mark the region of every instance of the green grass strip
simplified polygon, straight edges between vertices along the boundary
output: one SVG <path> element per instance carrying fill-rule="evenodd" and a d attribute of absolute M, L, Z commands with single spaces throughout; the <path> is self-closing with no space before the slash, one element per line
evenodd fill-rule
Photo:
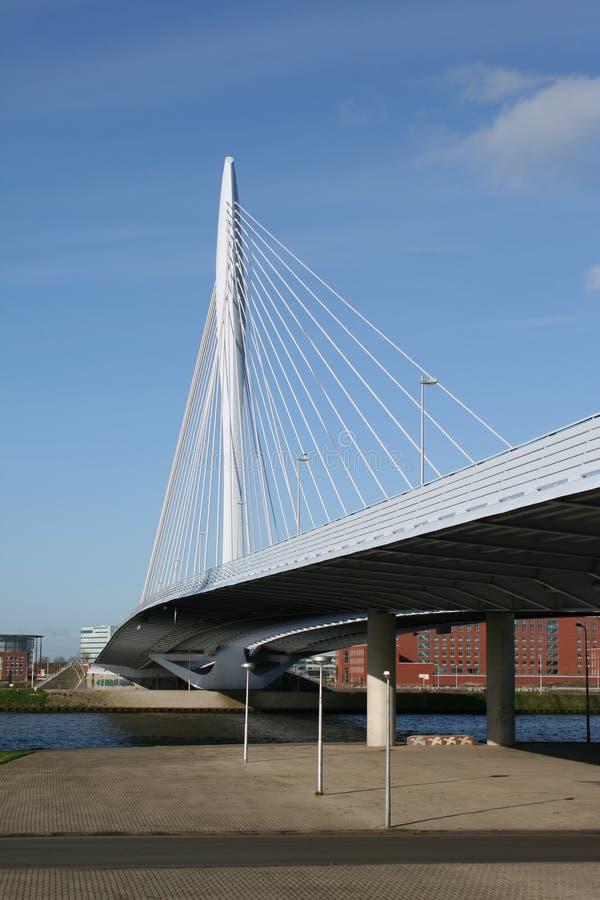
<path fill-rule="evenodd" d="M 21 710 L 25 709 L 38 710 L 46 707 L 47 697 L 45 692 L 41 690 L 36 691 L 26 688 L 12 689 L 11 688 L 0 689 L 0 711 Z"/>
<path fill-rule="evenodd" d="M 16 750 L 14 751 L 0 751 L 0 765 L 9 762 L 22 756 L 28 755 L 34 751 L 28 750 Z"/>

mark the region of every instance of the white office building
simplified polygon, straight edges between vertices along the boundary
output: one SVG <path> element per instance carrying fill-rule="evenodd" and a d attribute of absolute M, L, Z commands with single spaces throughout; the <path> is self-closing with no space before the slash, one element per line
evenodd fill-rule
<path fill-rule="evenodd" d="M 118 626 L 104 625 L 98 626 L 83 626 L 80 630 L 80 658 L 82 662 L 93 663 L 108 642 Z"/>

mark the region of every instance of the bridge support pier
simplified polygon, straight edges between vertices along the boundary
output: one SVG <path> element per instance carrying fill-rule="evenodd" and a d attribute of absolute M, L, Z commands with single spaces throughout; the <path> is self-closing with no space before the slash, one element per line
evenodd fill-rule
<path fill-rule="evenodd" d="M 514 669 L 514 614 L 501 612 L 486 614 L 487 672 L 487 744 L 498 746 L 512 746 L 515 742 L 515 703 L 514 692 L 515 688 Z"/>
<path fill-rule="evenodd" d="M 367 633 L 367 746 L 384 747 L 386 742 L 386 716 L 388 715 L 387 684 L 382 672 L 388 670 L 391 674 L 390 680 L 391 690 L 391 742 L 395 744 L 395 725 L 396 641 L 395 615 L 370 609 L 368 613 Z"/>

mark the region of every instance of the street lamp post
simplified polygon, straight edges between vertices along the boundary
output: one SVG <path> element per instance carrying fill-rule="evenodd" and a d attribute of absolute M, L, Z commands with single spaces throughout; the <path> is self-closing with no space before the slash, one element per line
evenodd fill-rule
<path fill-rule="evenodd" d="M 586 742 L 591 742 L 590 721 L 590 705 L 589 682 L 589 670 L 588 647 L 588 643 L 587 626 L 583 623 L 577 622 L 575 627 L 583 629 L 584 635 L 585 670 L 586 709 Z"/>
<path fill-rule="evenodd" d="M 542 657 L 541 653 L 538 657 L 538 663 L 539 685 L 539 693 L 543 693 L 542 674 Z"/>
<path fill-rule="evenodd" d="M 241 668 L 245 670 L 246 674 L 245 703 L 244 737 L 243 763 L 246 765 L 248 761 L 248 730 L 249 708 L 249 682 L 250 672 L 254 669 L 255 665 L 253 662 L 245 662 L 241 664 Z"/>
<path fill-rule="evenodd" d="M 296 532 L 298 536 L 300 533 L 300 522 L 301 516 L 300 512 L 301 498 L 301 464 L 309 461 L 309 455 L 305 452 L 297 458 L 297 491 L 296 514 Z"/>
<path fill-rule="evenodd" d="M 385 820 L 384 824 L 386 828 L 391 828 L 391 784 L 390 761 L 391 737 L 391 696 L 390 673 L 387 669 L 383 674 L 386 681 L 386 746 L 385 769 Z"/>
<path fill-rule="evenodd" d="M 318 714 L 318 734 L 317 787 L 316 794 L 321 795 L 324 793 L 323 788 L 323 666 L 330 661 L 329 657 L 325 655 L 317 655 L 311 658 L 311 661 L 319 666 L 319 691 Z"/>
<path fill-rule="evenodd" d="M 38 657 L 39 667 L 41 667 L 42 655 L 43 641 L 43 637 L 44 636 L 40 635 L 38 653 Z M 37 686 L 36 684 L 35 690 L 37 690 Z"/>
<path fill-rule="evenodd" d="M 425 480 L 425 405 L 424 401 L 425 397 L 425 386 L 438 384 L 439 379 L 434 377 L 421 377 L 420 386 L 420 485 L 423 485 Z"/>

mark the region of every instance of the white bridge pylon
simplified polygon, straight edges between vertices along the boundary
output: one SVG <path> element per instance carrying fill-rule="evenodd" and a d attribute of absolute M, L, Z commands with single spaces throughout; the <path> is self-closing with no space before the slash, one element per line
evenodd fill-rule
<path fill-rule="evenodd" d="M 179 592 L 201 585 L 211 570 L 406 491 L 511 445 L 444 385 L 442 381 L 417 363 L 390 335 L 390 327 L 379 328 L 311 269 L 239 202 L 233 158 L 225 158 L 219 207 L 215 280 L 141 601 L 151 603 L 177 586 Z M 411 300 L 393 297 L 393 332 L 403 330 L 403 306 Z"/>
<path fill-rule="evenodd" d="M 223 473 L 222 549 L 221 562 L 225 563 L 242 555 L 243 547 L 244 462 L 242 433 L 245 381 L 244 298 L 246 293 L 243 268 L 238 262 L 238 248 L 236 243 L 238 198 L 233 158 L 227 157 L 224 164 L 219 210 L 215 289 L 218 366 L 221 392 L 221 430 Z"/>

